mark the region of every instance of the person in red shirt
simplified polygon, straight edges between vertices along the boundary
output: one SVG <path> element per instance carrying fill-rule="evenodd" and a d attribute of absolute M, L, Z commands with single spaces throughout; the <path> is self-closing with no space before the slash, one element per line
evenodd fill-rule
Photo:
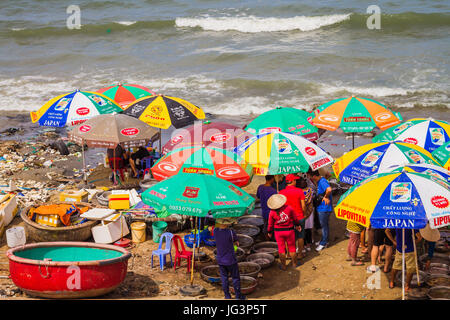
<path fill-rule="evenodd" d="M 289 254 L 292 260 L 292 265 L 296 267 L 300 265 L 297 260 L 297 257 L 295 245 L 295 237 L 294 228 L 301 229 L 298 217 L 293 208 L 286 204 L 287 198 L 281 194 L 274 194 L 269 199 L 267 204 L 270 209 L 268 224 L 268 235 L 270 239 L 274 233 L 277 244 L 280 260 L 280 269 L 286 270 L 286 255 L 285 250 L 287 245 Z"/>
<path fill-rule="evenodd" d="M 301 178 L 294 174 L 288 174 L 286 177 L 286 181 L 287 185 L 285 189 L 282 190 L 278 193 L 285 195 L 287 199 L 287 204 L 293 208 L 298 217 L 300 221 L 301 231 L 295 230 L 295 236 L 297 244 L 297 252 L 300 257 L 304 257 L 304 251 L 305 225 L 305 221 L 304 212 L 306 212 L 305 196 L 302 189 L 296 187 L 296 181 Z"/>

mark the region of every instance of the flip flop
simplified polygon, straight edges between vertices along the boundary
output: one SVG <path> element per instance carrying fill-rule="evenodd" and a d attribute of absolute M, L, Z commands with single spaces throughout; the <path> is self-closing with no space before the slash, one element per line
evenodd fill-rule
<path fill-rule="evenodd" d="M 283 271 L 286 271 L 286 269 L 283 269 L 281 265 L 278 265 L 278 268 Z"/>
<path fill-rule="evenodd" d="M 363 262 L 359 261 L 355 263 L 351 263 L 351 266 L 362 266 L 365 264 Z"/>

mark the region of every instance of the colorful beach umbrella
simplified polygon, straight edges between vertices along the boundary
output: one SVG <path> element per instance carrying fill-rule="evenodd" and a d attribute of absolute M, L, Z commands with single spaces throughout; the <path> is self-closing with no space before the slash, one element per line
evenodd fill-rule
<path fill-rule="evenodd" d="M 156 184 L 142 193 L 142 201 L 146 204 L 157 209 L 163 209 L 164 206 L 170 213 L 200 217 L 212 216 L 213 218 L 238 217 L 253 210 L 255 199 L 242 189 L 227 181 L 211 175 L 205 174 L 198 174 L 180 173 L 172 177 Z"/>
<path fill-rule="evenodd" d="M 135 118 L 122 114 L 114 114 L 99 115 L 90 119 L 83 123 L 73 128 L 68 134 L 69 139 L 81 144 L 82 143 L 86 144 L 90 147 L 97 148 L 114 148 L 119 144 L 126 148 L 145 146 L 151 141 L 156 140 L 158 136 L 158 130 Z"/>
<path fill-rule="evenodd" d="M 260 175 L 266 175 L 270 174 L 274 175 L 303 172 L 307 172 L 309 169 L 316 170 L 333 162 L 333 158 L 327 154 L 324 150 L 306 139 L 300 136 L 288 133 L 276 132 L 278 133 L 269 133 L 255 136 L 250 138 L 235 149 L 235 152 L 240 155 L 247 162 L 253 166 L 255 174 Z"/>
<path fill-rule="evenodd" d="M 450 170 L 450 141 L 438 148 L 432 152 L 433 156 L 440 165 L 448 170 Z"/>
<path fill-rule="evenodd" d="M 30 113 L 31 119 L 33 123 L 38 122 L 40 126 L 62 127 L 66 126 L 73 126 L 81 123 L 95 116 L 102 114 L 107 114 L 115 112 L 121 112 L 123 109 L 111 99 L 104 95 L 96 92 L 75 90 L 76 91 L 58 96 L 50 100 L 41 107 L 38 111 Z"/>
<path fill-rule="evenodd" d="M 445 121 L 439 120 L 420 118 L 414 118 L 389 129 L 381 133 L 373 138 L 372 142 L 395 141 L 401 141 L 417 145 L 422 147 L 428 151 L 432 152 L 445 143 L 450 141 L 450 124 Z"/>
<path fill-rule="evenodd" d="M 203 122 L 197 121 L 192 125 L 185 128 L 176 129 L 172 134 L 172 138 L 163 146 L 162 153 L 165 154 L 177 148 L 189 146 L 207 146 L 226 149 L 230 150 L 233 149 L 253 135 L 242 129 L 234 125 L 223 122 L 212 122 L 208 120 Z"/>
<path fill-rule="evenodd" d="M 450 225 L 450 186 L 443 180 L 426 174 L 405 171 L 376 174 L 362 181 L 348 190 L 340 199 L 335 209 L 336 218 L 352 221 L 367 227 L 371 224 L 373 228 L 400 228 L 423 229 L 429 222 L 432 229 Z"/>
<path fill-rule="evenodd" d="M 319 137 L 318 132 L 318 128 L 311 124 L 308 120 L 309 117 L 312 122 L 312 115 L 306 111 L 293 108 L 279 107 L 263 113 L 249 123 L 245 128 L 245 130 L 254 135 L 256 135 L 271 132 L 285 132 L 299 135 L 311 141 L 316 141 Z M 305 116 L 306 112 L 310 116 Z"/>
<path fill-rule="evenodd" d="M 400 172 L 404 171 L 409 172 L 413 172 L 425 174 L 436 177 L 437 178 L 442 179 L 448 183 L 450 183 L 450 172 L 442 167 L 437 165 L 424 163 L 419 164 L 395 165 L 388 167 L 384 171 L 379 171 L 380 173 L 385 172 Z"/>
<path fill-rule="evenodd" d="M 384 130 L 400 123 L 401 117 L 398 113 L 394 113 L 386 106 L 377 101 L 371 99 L 351 96 L 353 97 L 336 99 L 319 106 L 315 112 L 316 116 L 313 120 L 313 124 L 320 128 L 331 131 L 335 131 L 339 127 L 345 132 L 352 133 L 352 145 L 354 149 L 354 133 L 370 132 L 376 127 Z"/>
<path fill-rule="evenodd" d="M 362 181 L 347 191 L 340 199 L 334 210 L 337 218 L 354 222 L 368 227 L 370 222 L 371 228 L 386 229 L 402 229 L 402 242 L 405 243 L 405 229 L 423 229 L 429 224 L 432 229 L 450 225 L 450 213 L 449 209 L 450 195 L 450 187 L 446 182 L 436 177 L 420 173 L 402 171 L 404 172 L 397 172 L 376 174 Z M 402 298 L 405 299 L 405 290 L 404 286 L 405 280 L 405 254 L 403 245 L 402 256 Z M 418 282 L 419 277 L 414 231 L 412 233 Z"/>
<path fill-rule="evenodd" d="M 154 141 L 158 136 L 158 131 L 137 119 L 126 115 L 113 113 L 96 116 L 73 128 L 68 134 L 69 139 L 76 142 L 82 146 L 83 160 L 83 170 L 85 183 L 87 184 L 86 168 L 84 146 L 86 143 L 89 147 L 98 148 L 108 148 L 115 149 L 119 143 L 125 148 L 138 147 L 147 145 L 149 141 Z M 114 179 L 116 178 L 114 174 Z"/>
<path fill-rule="evenodd" d="M 161 95 L 156 95 L 154 96 L 149 96 L 138 99 L 125 108 L 123 112 L 124 114 L 132 116 L 154 127 L 162 129 L 167 129 L 172 125 L 176 128 L 180 128 L 191 124 L 198 119 L 204 119 L 205 115 L 202 109 L 185 100 L 179 98 Z"/>
<path fill-rule="evenodd" d="M 424 149 L 418 146 L 402 142 L 383 142 L 381 143 L 371 143 L 357 148 L 345 154 L 336 160 L 333 165 L 333 169 L 336 176 L 341 182 L 354 185 L 374 174 L 385 171 L 389 167 L 395 165 L 400 165 L 426 163 L 438 165 L 430 153 Z"/>
<path fill-rule="evenodd" d="M 123 108 L 135 101 L 143 97 L 148 96 L 156 95 L 156 93 L 149 89 L 143 86 L 137 85 L 138 84 L 118 83 L 120 84 L 110 86 L 97 90 L 98 93 L 101 93 L 113 100 Z"/>
<path fill-rule="evenodd" d="M 248 185 L 252 177 L 253 173 L 252 166 L 246 163 L 240 156 L 233 152 L 218 148 L 206 147 L 192 146 L 180 148 L 170 152 L 160 159 L 151 169 L 154 178 L 159 181 L 169 178 L 179 173 L 202 173 L 212 175 L 230 182 L 241 187 Z"/>

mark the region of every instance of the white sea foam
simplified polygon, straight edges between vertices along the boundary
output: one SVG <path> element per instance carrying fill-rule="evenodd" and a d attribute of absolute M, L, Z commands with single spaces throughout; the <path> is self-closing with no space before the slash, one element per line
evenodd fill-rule
<path fill-rule="evenodd" d="M 122 25 L 129 26 L 134 24 L 138 22 L 136 21 L 116 21 L 114 22 Z"/>
<path fill-rule="evenodd" d="M 224 17 L 215 17 L 207 16 L 203 17 L 187 18 L 180 17 L 176 18 L 175 23 L 177 27 L 199 27 L 205 30 L 216 31 L 228 31 L 232 30 L 247 33 L 272 32 L 298 30 L 303 31 L 310 31 L 318 29 L 324 26 L 332 25 L 349 19 L 352 14 L 335 14 L 337 15 L 315 16 L 297 16 L 289 18 L 285 18 L 246 16 Z"/>

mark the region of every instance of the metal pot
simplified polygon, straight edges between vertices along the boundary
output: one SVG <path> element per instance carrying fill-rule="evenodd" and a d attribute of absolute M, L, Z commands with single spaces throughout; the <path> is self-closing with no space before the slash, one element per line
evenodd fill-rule
<path fill-rule="evenodd" d="M 261 268 L 259 264 L 252 262 L 239 262 L 238 264 L 240 276 L 249 276 L 254 277 L 256 278 L 258 274 L 261 270 Z"/>
<path fill-rule="evenodd" d="M 250 249 L 254 243 L 254 241 L 252 237 L 245 235 L 241 234 L 237 234 L 238 241 L 239 243 L 239 247 L 243 249 L 246 253 L 249 252 Z"/>
<path fill-rule="evenodd" d="M 261 269 L 265 269 L 274 264 L 275 258 L 272 254 L 266 253 L 254 253 L 249 255 L 246 259 L 248 262 L 252 262 L 256 263 L 260 265 Z"/>
<path fill-rule="evenodd" d="M 278 255 L 278 246 L 276 242 L 266 241 L 265 242 L 261 242 L 254 245 L 252 249 L 253 252 L 258 253 L 267 253 L 271 254 L 275 257 L 279 256 Z"/>
<path fill-rule="evenodd" d="M 257 227 L 257 226 L 249 224 L 236 224 L 231 228 L 238 234 L 243 234 L 252 237 L 254 240 L 256 237 L 260 232 L 260 228 Z"/>
<path fill-rule="evenodd" d="M 238 224 L 248 224 L 256 226 L 260 228 L 262 228 L 264 225 L 264 219 L 259 215 L 245 215 L 238 218 Z"/>

